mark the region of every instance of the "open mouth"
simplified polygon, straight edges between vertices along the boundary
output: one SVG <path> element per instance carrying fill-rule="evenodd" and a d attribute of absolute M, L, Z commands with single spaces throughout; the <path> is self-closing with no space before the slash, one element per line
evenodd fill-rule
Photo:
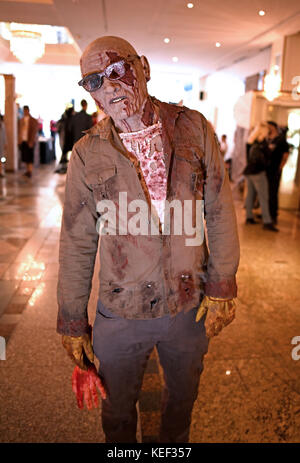
<path fill-rule="evenodd" d="M 127 98 L 124 96 L 120 96 L 122 97 L 118 97 L 111 99 L 109 103 L 112 104 L 117 103 Z"/>

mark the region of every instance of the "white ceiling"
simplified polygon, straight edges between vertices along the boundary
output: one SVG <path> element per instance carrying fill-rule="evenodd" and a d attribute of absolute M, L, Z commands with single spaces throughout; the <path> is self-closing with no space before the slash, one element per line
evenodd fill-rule
<path fill-rule="evenodd" d="M 89 42 L 102 35 L 115 35 L 123 37 L 132 43 L 140 54 L 146 55 L 152 65 L 169 66 L 178 70 L 196 70 L 201 76 L 230 65 L 239 60 L 257 53 L 282 36 L 300 31 L 300 0 L 192 0 L 195 8 L 187 9 L 185 0 L 30 0 L 8 1 L 0 0 L 0 21 L 58 25 L 67 27 L 81 51 Z M 266 10 L 266 15 L 261 17 L 257 14 L 260 9 Z M 165 37 L 171 38 L 169 45 L 162 42 Z M 172 56 L 178 56 L 178 63 L 172 63 Z M 217 40 L 223 45 L 219 48 L 214 47 Z"/>

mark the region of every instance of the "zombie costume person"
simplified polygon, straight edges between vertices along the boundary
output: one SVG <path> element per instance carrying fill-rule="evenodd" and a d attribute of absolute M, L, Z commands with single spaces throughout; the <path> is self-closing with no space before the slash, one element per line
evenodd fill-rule
<path fill-rule="evenodd" d="M 188 442 L 192 408 L 198 392 L 199 380 L 208 346 L 208 338 L 219 333 L 235 316 L 234 298 L 237 294 L 235 277 L 239 259 L 239 247 L 235 214 L 227 175 L 215 134 L 203 115 L 184 107 L 163 103 L 149 96 L 146 88 L 151 73 L 147 59 L 139 55 L 127 41 L 116 37 L 102 37 L 91 43 L 81 57 L 82 80 L 78 83 L 89 91 L 98 105 L 108 116 L 90 129 L 74 146 L 68 171 L 60 243 L 60 263 L 58 287 L 58 313 L 57 332 L 63 335 L 63 343 L 73 361 L 83 370 L 88 370 L 95 354 L 100 361 L 99 374 L 107 395 L 102 404 L 102 423 L 107 442 L 136 442 L 137 411 L 136 405 L 147 360 L 156 345 L 165 380 L 160 438 L 160 442 Z M 99 238 L 101 233 L 100 256 L 100 284 L 96 318 L 92 334 L 88 321 L 87 308 Z M 203 205 L 207 233 L 199 233 L 202 222 L 198 204 Z M 135 233 L 142 223 L 144 233 Z"/>

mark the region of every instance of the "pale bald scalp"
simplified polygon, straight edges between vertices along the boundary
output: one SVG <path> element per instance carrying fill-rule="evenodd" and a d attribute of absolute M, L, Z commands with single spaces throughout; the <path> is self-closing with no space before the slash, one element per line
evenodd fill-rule
<path fill-rule="evenodd" d="M 104 36 L 99 38 L 98 38 L 89 44 L 84 51 L 81 57 L 80 63 L 82 76 L 84 76 L 92 72 L 98 72 L 107 66 L 109 60 L 101 58 L 101 53 L 108 51 L 116 52 L 119 56 L 125 57 L 129 55 L 137 55 L 137 53 L 133 46 L 127 41 L 122 38 L 114 36 Z"/>

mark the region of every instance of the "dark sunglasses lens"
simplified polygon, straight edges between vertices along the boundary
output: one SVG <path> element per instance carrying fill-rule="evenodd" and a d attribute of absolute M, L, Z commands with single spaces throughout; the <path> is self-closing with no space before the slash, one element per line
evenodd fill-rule
<path fill-rule="evenodd" d="M 86 78 L 83 85 L 86 90 L 90 92 L 92 92 L 100 88 L 102 84 L 102 77 L 96 74 L 94 75 L 92 75 Z"/>
<path fill-rule="evenodd" d="M 118 63 L 114 63 L 106 68 L 106 70 L 105 74 L 108 79 L 112 80 L 116 80 L 123 76 L 124 76 L 125 72 L 124 62 L 116 62 Z"/>

